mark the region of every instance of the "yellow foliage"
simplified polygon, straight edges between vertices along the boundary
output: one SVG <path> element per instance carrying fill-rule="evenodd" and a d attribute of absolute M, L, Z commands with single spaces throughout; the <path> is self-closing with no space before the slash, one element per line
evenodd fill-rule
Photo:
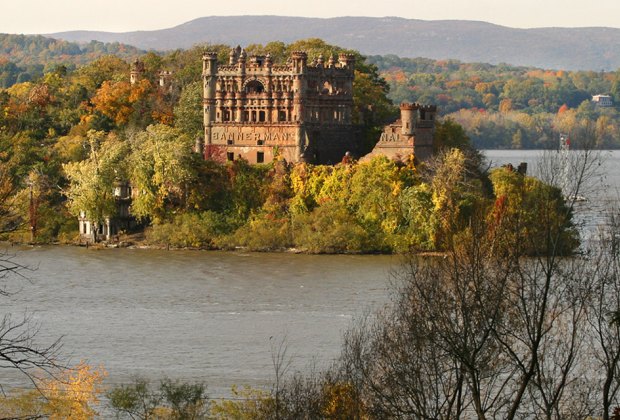
<path fill-rule="evenodd" d="M 323 389 L 323 393 L 325 401 L 323 408 L 323 416 L 328 419 L 337 419 L 342 420 L 355 418 L 362 420 L 370 418 L 362 412 L 364 411 L 359 397 L 350 383 L 338 383 L 331 384 Z"/>
<path fill-rule="evenodd" d="M 210 409 L 211 418 L 218 420 L 253 420 L 266 418 L 273 407 L 275 403 L 273 397 L 267 392 L 257 389 L 246 387 L 239 389 L 234 385 L 232 388 L 232 398 L 213 402 Z"/>
<path fill-rule="evenodd" d="M 48 379 L 35 379 L 38 389 L 13 392 L 0 399 L 0 418 L 24 418 L 38 416 L 54 420 L 67 419 L 82 420 L 91 419 L 99 414 L 92 408 L 99 403 L 99 395 L 104 391 L 101 385 L 104 378 L 107 374 L 103 367 L 94 368 L 82 361 L 80 364 L 56 378 Z"/>
<path fill-rule="evenodd" d="M 48 410 L 45 410 L 50 413 L 50 419 L 64 419 L 69 418 L 77 420 L 93 418 L 98 413 L 91 407 L 99 403 L 99 396 L 104 390 L 101 385 L 104 378 L 107 374 L 103 367 L 94 368 L 82 361 L 78 366 L 69 370 L 59 379 L 46 380 L 42 381 L 43 385 L 44 393 L 48 401 Z"/>

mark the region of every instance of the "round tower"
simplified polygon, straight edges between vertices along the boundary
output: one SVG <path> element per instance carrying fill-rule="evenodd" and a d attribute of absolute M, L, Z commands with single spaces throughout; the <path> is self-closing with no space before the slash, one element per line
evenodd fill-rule
<path fill-rule="evenodd" d="M 238 71 L 240 75 L 245 75 L 246 71 L 246 64 L 247 54 L 244 49 L 242 49 L 239 55 L 238 64 Z"/>
<path fill-rule="evenodd" d="M 205 52 L 203 55 L 203 101 L 204 113 L 203 117 L 205 133 L 204 142 L 200 138 L 196 140 L 196 152 L 203 153 L 205 145 L 211 145 L 211 128 L 215 118 L 215 98 L 217 74 L 217 53 L 213 52 Z"/>
<path fill-rule="evenodd" d="M 418 104 L 408 103 L 402 103 L 400 106 L 401 122 L 402 124 L 401 133 L 406 136 L 413 136 L 417 117 L 418 108 Z"/>

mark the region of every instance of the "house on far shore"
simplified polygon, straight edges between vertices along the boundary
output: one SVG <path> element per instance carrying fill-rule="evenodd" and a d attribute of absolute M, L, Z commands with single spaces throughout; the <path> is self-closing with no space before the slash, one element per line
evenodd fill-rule
<path fill-rule="evenodd" d="M 597 94 L 599 95 L 593 95 L 592 97 L 592 101 L 596 106 L 603 107 L 612 107 L 613 105 L 613 101 L 611 96 L 609 95 Z"/>

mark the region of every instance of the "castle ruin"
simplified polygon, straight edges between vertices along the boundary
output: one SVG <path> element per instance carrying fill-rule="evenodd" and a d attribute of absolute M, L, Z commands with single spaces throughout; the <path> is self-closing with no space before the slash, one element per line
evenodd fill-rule
<path fill-rule="evenodd" d="M 196 143 L 197 150 L 204 150 L 207 155 L 213 150 L 224 150 L 229 161 L 241 157 L 252 163 L 272 162 L 276 149 L 287 161 L 305 161 L 315 163 L 338 163 L 346 151 L 356 151 L 352 125 L 353 85 L 355 58 L 349 54 L 340 54 L 337 61 L 331 56 L 326 62 L 322 56 L 309 64 L 306 52 L 294 52 L 286 65 L 275 65 L 270 55 L 247 57 L 245 51 L 238 47 L 231 50 L 228 65 L 218 65 L 216 53 L 208 52 L 203 55 L 204 107 L 204 144 L 201 140 Z"/>

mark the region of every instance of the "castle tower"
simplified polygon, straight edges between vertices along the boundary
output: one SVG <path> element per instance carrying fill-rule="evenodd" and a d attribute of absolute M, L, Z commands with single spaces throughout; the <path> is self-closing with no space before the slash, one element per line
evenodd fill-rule
<path fill-rule="evenodd" d="M 143 76 L 145 71 L 145 67 L 143 62 L 138 59 L 137 59 L 131 64 L 130 69 L 130 83 L 133 85 L 142 79 Z"/>
<path fill-rule="evenodd" d="M 341 53 L 338 57 L 339 66 L 344 69 L 348 70 L 350 77 L 348 77 L 345 85 L 343 89 L 351 93 L 353 90 L 353 81 L 354 77 L 355 63 L 356 59 L 354 54 L 349 54 Z"/>
<path fill-rule="evenodd" d="M 205 145 L 211 145 L 211 133 L 212 125 L 215 119 L 215 98 L 217 75 L 218 68 L 217 61 L 217 54 L 214 52 L 205 52 L 203 55 L 203 90 L 204 104 L 203 104 L 205 135 L 204 141 L 200 138 L 196 139 L 195 151 L 198 153 L 204 153 Z"/>
<path fill-rule="evenodd" d="M 435 119 L 437 108 L 435 105 L 419 105 L 419 118 L 415 126 L 415 133 L 414 154 L 419 161 L 424 161 L 431 157 L 433 153 L 433 142 Z"/>
<path fill-rule="evenodd" d="M 305 107 L 304 105 L 307 87 L 307 81 L 304 76 L 307 70 L 307 53 L 298 51 L 292 53 L 291 57 L 293 64 L 294 77 L 293 82 L 293 113 L 292 118 L 297 124 L 296 134 L 297 142 L 295 150 L 296 160 L 300 160 L 305 151 L 305 142 L 306 134 L 304 130 L 303 124 L 305 117 Z"/>
<path fill-rule="evenodd" d="M 300 51 L 294 51 L 291 55 L 293 66 L 293 71 L 298 74 L 304 74 L 306 69 L 307 63 L 307 53 Z"/>
<path fill-rule="evenodd" d="M 244 49 L 243 49 L 239 55 L 238 62 L 238 71 L 241 76 L 245 75 L 246 69 L 246 63 L 247 55 Z"/>
<path fill-rule="evenodd" d="M 414 135 L 416 120 L 417 120 L 418 106 L 417 104 L 407 103 L 402 103 L 400 106 L 401 120 L 402 124 L 401 133 L 406 136 L 412 136 Z"/>
<path fill-rule="evenodd" d="M 341 68 L 345 68 L 349 69 L 353 71 L 355 67 L 355 56 L 356 55 L 352 54 L 340 53 L 338 59 Z"/>

